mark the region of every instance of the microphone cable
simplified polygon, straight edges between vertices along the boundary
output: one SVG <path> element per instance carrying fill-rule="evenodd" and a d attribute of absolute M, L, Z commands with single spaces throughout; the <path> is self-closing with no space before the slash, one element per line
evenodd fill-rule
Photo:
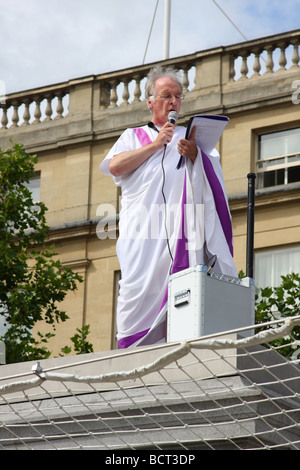
<path fill-rule="evenodd" d="M 174 262 L 174 260 L 170 245 L 169 238 L 167 223 L 167 204 L 164 190 L 166 178 L 164 164 L 165 155 L 166 155 L 167 144 L 164 144 L 164 149 L 161 161 L 161 164 L 163 179 L 161 191 L 164 202 L 164 223 L 166 235 L 167 245 L 170 257 L 172 262 L 171 263 L 169 274 L 171 274 L 172 269 Z M 159 131 L 153 122 L 148 122 L 148 126 L 153 129 L 157 132 L 159 133 Z"/>
<path fill-rule="evenodd" d="M 164 220 L 167 244 L 170 257 L 172 262 L 170 267 L 169 274 L 171 274 L 172 268 L 174 263 L 174 259 L 171 250 L 169 239 L 167 223 L 167 206 L 166 199 L 164 191 L 165 181 L 165 176 L 164 159 L 166 154 L 167 144 L 164 145 L 164 150 L 163 155 L 161 160 L 161 164 L 163 176 L 162 193 L 162 197 L 163 195 L 165 209 L 164 214 L 165 215 Z"/>

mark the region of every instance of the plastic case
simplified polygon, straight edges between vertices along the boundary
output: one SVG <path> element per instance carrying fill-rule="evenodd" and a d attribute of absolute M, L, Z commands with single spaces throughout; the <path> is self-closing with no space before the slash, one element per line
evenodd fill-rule
<path fill-rule="evenodd" d="M 255 287 L 253 279 L 247 277 L 242 279 L 213 272 L 209 274 L 206 266 L 198 265 L 170 276 L 168 287 L 167 342 L 194 338 L 237 329 L 254 325 L 255 319 Z M 243 336 L 249 336 L 253 334 L 253 329 L 239 332 Z"/>

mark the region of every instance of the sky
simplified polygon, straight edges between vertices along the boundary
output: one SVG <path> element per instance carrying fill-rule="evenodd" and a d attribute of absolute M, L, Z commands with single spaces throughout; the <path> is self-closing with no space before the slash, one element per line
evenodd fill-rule
<path fill-rule="evenodd" d="M 90 75 L 95 75 L 149 63 L 163 59 L 165 0 L 0 0 L 0 82 L 5 89 L 5 94 L 58 83 Z M 245 38 L 249 40 L 298 29 L 300 28 L 300 0 L 171 0 L 170 58 L 193 53 L 215 47 L 243 42 Z M 152 21 L 153 27 L 150 35 Z"/>

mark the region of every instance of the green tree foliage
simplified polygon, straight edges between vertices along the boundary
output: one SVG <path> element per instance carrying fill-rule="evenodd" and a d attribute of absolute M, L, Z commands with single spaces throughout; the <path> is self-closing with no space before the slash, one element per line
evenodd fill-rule
<path fill-rule="evenodd" d="M 93 352 L 93 347 L 91 343 L 87 340 L 87 337 L 90 331 L 89 330 L 90 326 L 88 325 L 84 325 L 81 329 L 77 328 L 76 331 L 77 331 L 71 339 L 73 346 L 74 352 L 77 354 L 84 354 Z M 65 347 L 61 349 L 62 353 L 62 355 L 70 354 L 72 351 L 72 347 L 68 346 L 65 346 Z"/>
<path fill-rule="evenodd" d="M 0 152 L 0 314 L 6 325 L 7 330 L 2 338 L 6 345 L 6 359 L 8 363 L 47 358 L 50 354 L 47 348 L 48 339 L 54 335 L 55 325 L 68 319 L 67 313 L 59 309 L 59 303 L 65 299 L 66 293 L 77 290 L 77 282 L 82 282 L 82 278 L 68 267 L 64 267 L 56 257 L 53 246 L 47 246 L 46 240 L 49 229 L 47 225 L 45 216 L 47 209 L 43 203 L 33 201 L 31 192 L 26 185 L 35 175 L 34 167 L 37 162 L 37 158 L 28 154 L 21 145 L 15 145 L 10 149 Z M 39 331 L 33 338 L 33 327 L 40 321 L 51 325 L 51 333 L 43 335 Z"/>
<path fill-rule="evenodd" d="M 260 290 L 260 294 L 256 298 L 256 324 L 261 324 L 284 318 L 292 317 L 300 315 L 300 275 L 296 273 L 291 273 L 285 276 L 281 276 L 281 285 L 278 287 L 267 287 Z M 271 343 L 274 347 L 278 348 L 278 352 L 279 352 L 286 357 L 293 359 L 300 359 L 300 326 L 295 326 L 291 335 L 276 340 Z M 260 328 L 257 331 L 261 329 L 271 328 L 272 324 L 268 326 Z"/>

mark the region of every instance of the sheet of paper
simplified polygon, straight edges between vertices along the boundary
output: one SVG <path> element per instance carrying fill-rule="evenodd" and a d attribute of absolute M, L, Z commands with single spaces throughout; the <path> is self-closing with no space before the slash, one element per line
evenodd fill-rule
<path fill-rule="evenodd" d="M 197 115 L 190 119 L 188 127 L 188 136 L 195 125 L 196 127 L 196 134 L 195 136 L 197 145 L 206 153 L 210 154 L 216 146 L 223 132 L 229 121 L 229 118 L 225 116 L 213 115 Z"/>

